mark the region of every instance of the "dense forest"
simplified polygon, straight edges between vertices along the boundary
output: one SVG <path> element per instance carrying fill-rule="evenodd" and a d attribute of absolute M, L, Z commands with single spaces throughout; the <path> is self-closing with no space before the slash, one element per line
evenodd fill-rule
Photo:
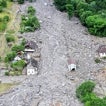
<path fill-rule="evenodd" d="M 57 9 L 63 12 L 64 11 L 66 11 L 68 13 L 69 19 L 74 15 L 78 17 L 79 17 L 80 20 L 83 25 L 87 27 L 90 33 L 96 36 L 105 37 L 106 37 L 106 0 L 54 0 L 54 3 Z"/>

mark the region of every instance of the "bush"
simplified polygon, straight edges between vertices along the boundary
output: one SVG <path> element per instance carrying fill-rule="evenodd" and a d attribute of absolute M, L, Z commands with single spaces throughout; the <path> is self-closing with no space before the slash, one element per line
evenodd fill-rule
<path fill-rule="evenodd" d="M 54 0 L 54 3 L 57 9 L 61 11 L 65 11 L 66 9 L 66 0 Z"/>
<path fill-rule="evenodd" d="M 91 100 L 86 102 L 85 105 L 86 106 L 106 106 L 106 101 L 100 98 L 95 98 L 91 99 Z"/>
<path fill-rule="evenodd" d="M 22 45 L 16 45 L 12 47 L 12 51 L 15 51 L 16 53 L 22 51 L 24 51 L 25 47 Z"/>
<path fill-rule="evenodd" d="M 87 17 L 93 15 L 93 12 L 91 11 L 86 11 L 82 12 L 82 14 L 80 15 L 80 19 L 83 25 L 84 23 L 85 25 L 85 21 Z"/>
<path fill-rule="evenodd" d="M 27 10 L 28 14 L 33 15 L 34 15 L 36 11 L 35 10 L 32 6 L 29 6 L 28 8 L 28 12 Z"/>
<path fill-rule="evenodd" d="M 7 27 L 7 23 L 3 22 L 1 22 L 0 25 L 0 29 L 1 33 L 3 30 L 4 32 Z"/>
<path fill-rule="evenodd" d="M 69 4 L 67 4 L 66 7 L 67 12 L 69 17 L 69 19 L 73 16 L 74 12 L 74 8 L 73 5 Z"/>
<path fill-rule="evenodd" d="M 0 0 L 0 6 L 5 7 L 7 7 L 7 3 L 6 0 Z"/>
<path fill-rule="evenodd" d="M 98 58 L 96 58 L 95 61 L 96 63 L 100 63 L 102 61 Z"/>
<path fill-rule="evenodd" d="M 96 35 L 102 37 L 106 37 L 106 18 L 103 18 L 99 15 L 92 15 L 94 16 L 90 16 L 86 18 L 86 23 L 88 27 L 89 32 L 94 35 Z"/>
<path fill-rule="evenodd" d="M 6 74 L 4 75 L 9 76 L 9 72 L 8 71 L 4 73 Z"/>
<path fill-rule="evenodd" d="M 106 106 L 106 97 L 105 97 L 102 99 L 98 97 L 97 97 L 95 93 L 92 93 L 93 90 L 95 86 L 96 85 L 92 82 L 88 81 L 86 82 L 85 82 L 78 87 L 76 91 L 76 95 L 81 101 L 81 102 L 85 103 L 84 106 Z"/>
<path fill-rule="evenodd" d="M 106 9 L 106 0 L 94 0 L 96 1 L 96 5 L 98 10 Z"/>
<path fill-rule="evenodd" d="M 4 7 L 0 6 L 0 13 L 3 12 L 3 8 Z"/>
<path fill-rule="evenodd" d="M 9 62 L 13 60 L 15 58 L 16 54 L 16 52 L 11 52 L 8 54 L 7 55 L 5 58 L 5 62 Z"/>
<path fill-rule="evenodd" d="M 89 4 L 85 2 L 79 2 L 77 6 L 77 13 L 79 14 L 81 9 L 85 10 L 83 11 L 88 11 L 89 9 Z"/>
<path fill-rule="evenodd" d="M 40 27 L 40 24 L 38 20 L 35 16 L 29 15 L 27 16 L 22 16 L 21 29 L 20 31 L 23 32 L 33 32 Z"/>
<path fill-rule="evenodd" d="M 8 17 L 10 16 L 4 16 L 3 19 L 3 21 L 8 22 L 10 18 Z"/>
<path fill-rule="evenodd" d="M 23 4 L 24 2 L 24 0 L 17 0 L 19 4 Z"/>
<path fill-rule="evenodd" d="M 19 60 L 19 61 L 12 63 L 11 66 L 14 70 L 22 71 L 26 64 L 24 60 Z"/>
<path fill-rule="evenodd" d="M 2 57 L 0 55 L 0 63 L 2 61 Z"/>
<path fill-rule="evenodd" d="M 33 2 L 33 0 L 29 0 L 29 2 Z"/>
<path fill-rule="evenodd" d="M 26 42 L 26 40 L 24 38 L 21 43 L 22 46 L 25 46 Z"/>
<path fill-rule="evenodd" d="M 14 42 L 15 40 L 14 36 L 6 36 L 6 41 L 9 42 Z"/>
<path fill-rule="evenodd" d="M 82 99 L 83 98 L 88 94 L 92 93 L 93 89 L 94 89 L 95 85 L 93 82 L 89 81 L 83 83 L 77 88 L 76 93 L 76 95 L 81 101 Z"/>

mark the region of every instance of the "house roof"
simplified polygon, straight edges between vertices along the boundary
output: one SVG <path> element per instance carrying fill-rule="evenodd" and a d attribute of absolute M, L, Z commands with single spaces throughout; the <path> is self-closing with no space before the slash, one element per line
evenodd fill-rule
<path fill-rule="evenodd" d="M 27 41 L 25 47 L 30 47 L 28 48 L 34 49 L 38 48 L 37 44 L 33 41 Z"/>
<path fill-rule="evenodd" d="M 31 58 L 31 65 L 34 67 L 38 67 L 38 63 L 35 59 Z"/>
<path fill-rule="evenodd" d="M 73 60 L 70 58 L 67 60 L 68 64 L 76 64 L 75 60 Z"/>
<path fill-rule="evenodd" d="M 27 69 L 34 69 L 34 68 L 30 62 L 27 66 Z"/>
<path fill-rule="evenodd" d="M 97 51 L 99 53 L 106 53 L 106 45 L 103 45 L 99 46 L 99 47 Z"/>

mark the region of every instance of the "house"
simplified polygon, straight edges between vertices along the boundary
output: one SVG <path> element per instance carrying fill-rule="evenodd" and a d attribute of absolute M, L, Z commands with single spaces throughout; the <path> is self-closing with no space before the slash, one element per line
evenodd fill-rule
<path fill-rule="evenodd" d="M 27 66 L 27 75 L 32 75 L 37 74 L 37 68 L 32 66 L 30 62 Z"/>
<path fill-rule="evenodd" d="M 100 57 L 101 58 L 106 57 L 106 45 L 101 45 L 101 47 L 100 45 L 97 51 L 97 52 Z"/>
<path fill-rule="evenodd" d="M 67 60 L 68 64 L 68 67 L 69 71 L 75 71 L 76 69 L 76 62 L 74 60 L 70 59 Z"/>

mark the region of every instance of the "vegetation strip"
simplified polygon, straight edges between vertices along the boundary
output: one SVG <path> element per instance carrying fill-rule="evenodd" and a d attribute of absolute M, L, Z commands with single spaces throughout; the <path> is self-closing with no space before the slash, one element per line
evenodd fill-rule
<path fill-rule="evenodd" d="M 105 37 L 106 37 L 106 0 L 54 0 L 54 3 L 57 9 L 59 9 L 61 11 L 67 11 L 69 18 L 70 19 L 74 14 L 75 16 L 76 14 L 77 18 L 78 16 L 83 25 L 85 25 L 88 29 L 91 35 L 92 34 L 96 36 Z"/>
<path fill-rule="evenodd" d="M 102 99 L 100 98 L 94 93 L 93 92 L 95 85 L 95 83 L 90 81 L 89 81 L 82 83 L 76 90 L 76 95 L 83 104 L 84 102 L 84 106 L 106 106 L 106 97 L 105 97 Z"/>

